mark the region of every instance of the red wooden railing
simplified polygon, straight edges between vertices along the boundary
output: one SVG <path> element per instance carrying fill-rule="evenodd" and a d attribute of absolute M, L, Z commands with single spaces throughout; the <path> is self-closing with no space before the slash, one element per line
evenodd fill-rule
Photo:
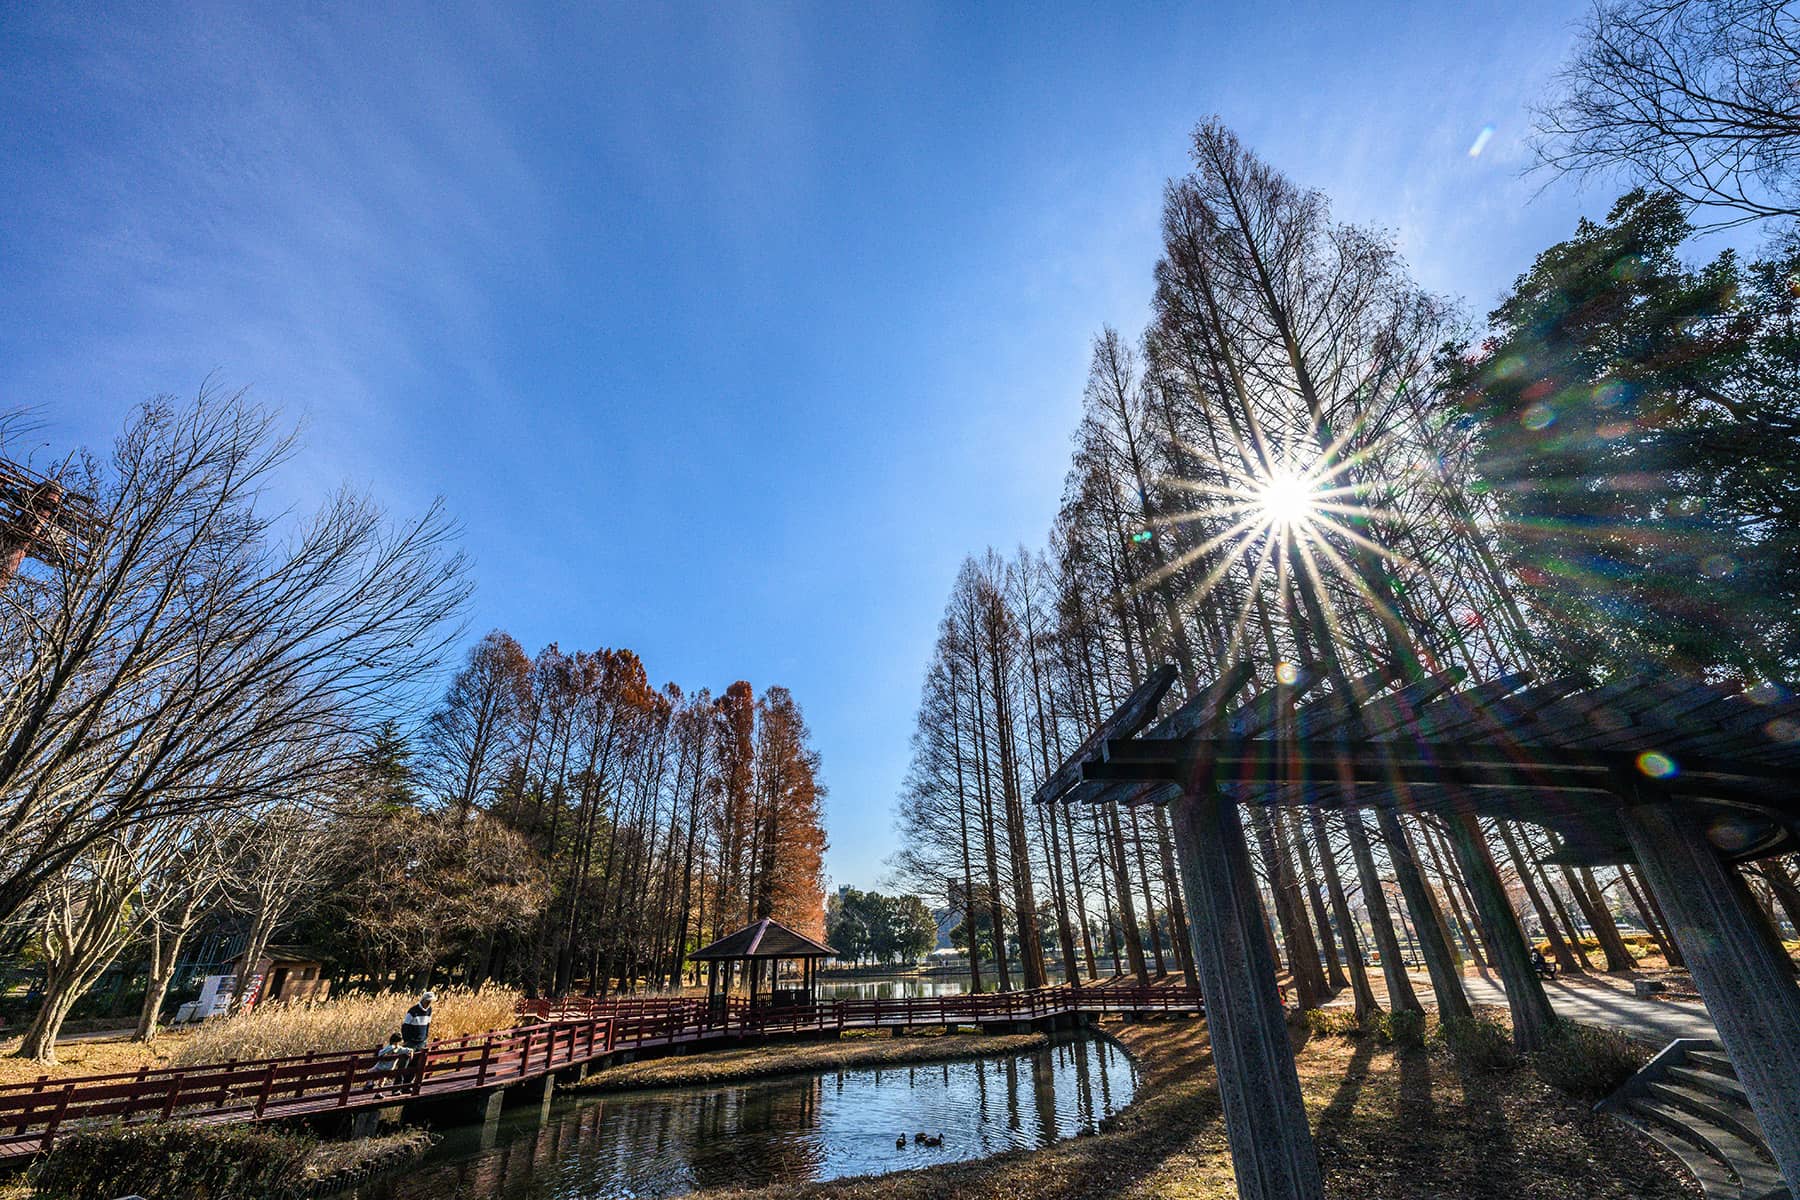
<path fill-rule="evenodd" d="M 0 1085 L 0 1158 L 48 1150 L 58 1135 L 83 1126 L 181 1117 L 215 1124 L 392 1104 L 401 1098 L 507 1086 L 603 1056 L 613 1049 L 613 1018 L 597 1014 L 576 1020 L 534 1024 L 491 1033 L 434 1041 L 411 1059 L 403 1076 L 375 1072 L 375 1051 L 304 1055 Z"/>
<path fill-rule="evenodd" d="M 564 998 L 523 1001 L 518 1012 L 532 1022 L 507 1030 L 433 1042 L 411 1060 L 403 1078 L 375 1073 L 375 1051 L 294 1056 L 0 1085 L 0 1158 L 41 1153 L 60 1135 L 87 1125 L 180 1118 L 212 1123 L 250 1121 L 391 1104 L 403 1098 L 502 1088 L 599 1058 L 617 1050 L 747 1036 L 882 1027 L 1022 1022 L 1075 1013 L 1194 1011 L 1201 1007 L 1197 991 L 1186 987 L 1060 986 L 1023 991 L 877 1000 L 844 999 L 800 1005 L 755 1005 L 736 995 L 716 1002 L 678 997 Z"/>
<path fill-rule="evenodd" d="M 1197 990 L 1188 987 L 1126 986 L 1075 987 L 1058 986 L 1027 990 L 934 997 L 867 1000 L 843 999 L 800 1005 L 751 1005 L 744 997 L 732 996 L 710 1004 L 704 999 L 665 997 L 572 997 L 524 1001 L 518 1011 L 542 1021 L 556 1022 L 610 1016 L 616 1023 L 616 1046 L 663 1044 L 714 1036 L 735 1036 L 893 1026 L 979 1024 L 1034 1020 L 1080 1012 L 1196 1011 L 1202 1006 Z"/>

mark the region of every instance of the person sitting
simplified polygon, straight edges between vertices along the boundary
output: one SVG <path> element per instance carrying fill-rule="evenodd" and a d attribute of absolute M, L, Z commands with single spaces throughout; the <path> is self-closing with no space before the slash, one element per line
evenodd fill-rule
<path fill-rule="evenodd" d="M 1530 953 L 1532 968 L 1540 978 L 1548 980 L 1556 978 L 1557 970 L 1555 965 L 1546 959 L 1541 949 L 1533 944 Z"/>
<path fill-rule="evenodd" d="M 403 1046 L 401 1034 L 397 1032 L 391 1035 L 387 1043 L 378 1050 L 371 1071 L 370 1079 L 364 1086 L 364 1091 L 384 1089 L 403 1074 L 406 1065 L 411 1057 L 411 1051 Z"/>

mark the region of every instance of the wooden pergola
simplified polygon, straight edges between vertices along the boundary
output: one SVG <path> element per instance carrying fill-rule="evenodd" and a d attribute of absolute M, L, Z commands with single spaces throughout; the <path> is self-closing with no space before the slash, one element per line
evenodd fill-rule
<path fill-rule="evenodd" d="M 1800 1184 L 1800 985 L 1733 865 L 1800 846 L 1800 706 L 1786 689 L 1742 690 L 1665 676 L 1634 676 L 1603 684 L 1571 676 L 1537 682 L 1523 674 L 1471 685 L 1452 673 L 1404 682 L 1396 671 L 1328 681 L 1303 671 L 1238 703 L 1253 671 L 1242 663 L 1160 720 L 1154 718 L 1176 675 L 1168 666 L 1150 676 L 1038 790 L 1035 802 L 1168 803 L 1239 1190 L 1245 1200 L 1317 1198 L 1323 1193 L 1275 983 L 1275 965 L 1237 804 L 1373 809 L 1385 832 L 1398 812 L 1439 814 L 1487 931 L 1521 1045 L 1540 1045 L 1554 1017 L 1530 963 L 1523 932 L 1500 883 L 1477 819 L 1483 816 L 1536 823 L 1558 835 L 1558 861 L 1577 864 L 1635 862 L 1663 911 L 1790 1188 Z M 1462 994 L 1444 943 L 1427 937 L 1421 944 L 1440 996 Z M 1408 854 L 1395 853 L 1395 874 L 1412 908 L 1425 889 Z"/>
<path fill-rule="evenodd" d="M 718 1004 L 731 989 L 733 972 L 741 966 L 752 1008 L 758 1004 L 760 978 L 766 964 L 769 988 L 765 1001 L 772 1005 L 800 1004 L 813 1002 L 818 960 L 837 956 L 834 948 L 807 937 L 770 918 L 764 918 L 694 952 L 689 959 L 708 963 L 708 1004 Z M 802 985 L 796 989 L 777 989 L 777 964 L 781 961 L 799 961 L 802 966 Z M 724 988 L 720 988 L 720 965 L 724 966 Z"/>

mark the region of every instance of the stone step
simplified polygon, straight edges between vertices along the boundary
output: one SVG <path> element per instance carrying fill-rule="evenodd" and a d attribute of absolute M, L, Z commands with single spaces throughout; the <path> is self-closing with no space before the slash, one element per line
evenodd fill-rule
<path fill-rule="evenodd" d="M 1723 1052 L 1707 1050 L 1689 1050 L 1685 1056 L 1685 1064 L 1713 1073 L 1736 1078 L 1736 1069 Z"/>
<path fill-rule="evenodd" d="M 1680 1108 L 1656 1100 L 1632 1099 L 1627 1106 L 1634 1115 L 1659 1125 L 1679 1137 L 1686 1138 L 1701 1150 L 1723 1163 L 1738 1182 L 1740 1195 L 1744 1197 L 1763 1197 L 1782 1188 L 1783 1182 L 1759 1142 L 1749 1140 L 1732 1130 Z"/>
<path fill-rule="evenodd" d="M 1738 1180 L 1723 1163 L 1688 1140 L 1661 1126 L 1622 1109 L 1612 1113 L 1615 1117 L 1674 1155 L 1699 1182 L 1706 1200 L 1746 1200 Z"/>
<path fill-rule="evenodd" d="M 1735 1077 L 1725 1076 L 1709 1070 L 1702 1070 L 1687 1066 L 1669 1066 L 1666 1071 L 1667 1078 L 1732 1100 L 1740 1104 L 1749 1105 L 1747 1094 Z"/>
<path fill-rule="evenodd" d="M 1725 1097 L 1672 1081 L 1648 1081 L 1645 1086 L 1651 1097 L 1730 1131 L 1758 1147 L 1765 1145 L 1760 1126 L 1750 1108 Z"/>

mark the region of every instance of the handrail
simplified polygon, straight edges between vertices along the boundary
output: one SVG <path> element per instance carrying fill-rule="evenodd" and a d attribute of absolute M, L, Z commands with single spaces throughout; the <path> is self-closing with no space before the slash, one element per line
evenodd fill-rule
<path fill-rule="evenodd" d="M 0 1089 L 0 1155 L 40 1153 L 71 1128 L 111 1121 L 131 1122 L 180 1117 L 219 1121 L 251 1120 L 393 1103 L 396 1098 L 509 1085 L 602 1056 L 613 1049 L 613 1018 L 597 1014 L 578 1021 L 533 1025 L 430 1042 L 400 1070 L 377 1072 L 375 1050 L 293 1056 L 62 1079 L 42 1079 Z M 529 1051 L 536 1032 L 546 1032 L 549 1052 L 534 1062 Z"/>
<path fill-rule="evenodd" d="M 1034 1020 L 1081 1012 L 1200 1010 L 1198 990 L 1176 986 L 1054 986 L 1029 990 L 886 1000 L 844 999 L 774 1006 L 731 995 L 714 1002 L 692 997 L 569 997 L 522 1000 L 516 1010 L 527 1022 L 512 1028 L 433 1041 L 411 1058 L 404 1072 L 378 1073 L 375 1050 L 296 1055 L 0 1085 L 0 1157 L 42 1153 L 64 1132 L 104 1122 L 196 1118 L 211 1122 L 248 1121 L 393 1103 L 400 1097 L 495 1089 L 589 1062 L 619 1049 L 779 1033 Z"/>

